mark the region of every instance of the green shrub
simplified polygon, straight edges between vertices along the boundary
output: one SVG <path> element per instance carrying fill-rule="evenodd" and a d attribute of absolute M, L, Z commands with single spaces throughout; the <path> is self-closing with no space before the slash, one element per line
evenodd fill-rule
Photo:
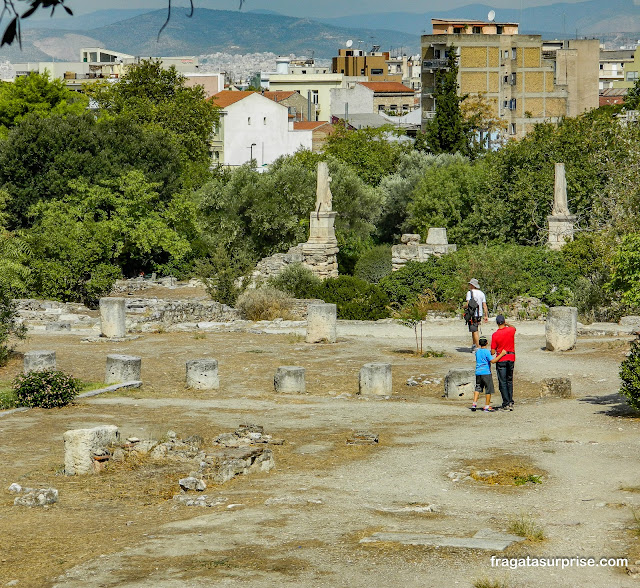
<path fill-rule="evenodd" d="M 0 296 L 0 366 L 5 365 L 13 349 L 11 338 L 24 339 L 26 334 L 26 329 L 23 325 L 19 324 L 15 305 L 8 293 L 5 291 Z"/>
<path fill-rule="evenodd" d="M 218 244 L 209 257 L 195 262 L 195 270 L 197 275 L 204 282 L 206 290 L 213 300 L 230 306 L 234 306 L 238 297 L 244 290 L 248 283 L 247 275 L 253 265 L 251 260 L 243 254 L 231 255 L 222 244 Z"/>
<path fill-rule="evenodd" d="M 318 291 L 318 297 L 328 303 L 335 303 L 337 307 L 337 315 L 339 319 L 362 320 L 376 320 L 388 317 L 390 313 L 389 308 L 389 298 L 379 286 L 351 276 L 341 276 L 337 278 L 331 278 L 324 281 Z"/>
<path fill-rule="evenodd" d="M 636 409 L 640 409 L 640 337 L 632 341 L 630 352 L 626 359 L 621 363 L 619 375 L 622 382 L 620 392 L 626 397 L 629 404 Z"/>
<path fill-rule="evenodd" d="M 355 266 L 354 276 L 368 282 L 378 284 L 382 278 L 392 273 L 392 263 L 391 246 L 387 245 L 379 245 L 364 253 L 359 259 Z"/>
<path fill-rule="evenodd" d="M 436 258 L 430 258 L 424 262 L 411 261 L 399 270 L 392 273 L 380 280 L 379 286 L 386 294 L 391 301 L 400 307 L 411 304 L 417 300 L 422 293 L 428 290 L 433 290 L 434 284 L 436 279 L 439 275 Z"/>
<path fill-rule="evenodd" d="M 292 315 L 291 311 L 292 307 L 292 300 L 286 293 L 272 287 L 267 286 L 261 288 L 246 290 L 237 298 L 236 307 L 248 320 L 272 320 L 276 318 L 290 319 Z"/>
<path fill-rule="evenodd" d="M 288 265 L 278 276 L 267 279 L 267 284 L 272 287 L 287 293 L 295 298 L 315 298 L 318 290 L 322 285 L 322 280 L 315 275 L 309 268 L 299 263 Z"/>
<path fill-rule="evenodd" d="M 80 390 L 80 381 L 61 371 L 48 369 L 18 375 L 13 382 L 13 388 L 15 392 L 18 406 L 49 408 L 65 406 L 73 400 Z"/>

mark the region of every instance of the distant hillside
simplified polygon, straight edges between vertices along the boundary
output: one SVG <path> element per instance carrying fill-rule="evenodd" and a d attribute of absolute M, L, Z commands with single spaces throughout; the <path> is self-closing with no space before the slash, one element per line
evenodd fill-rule
<path fill-rule="evenodd" d="M 575 36 L 576 30 L 580 36 L 619 32 L 640 32 L 640 5 L 634 4 L 633 0 L 613 0 L 606 2 L 598 0 L 589 0 L 585 2 L 571 3 L 559 3 L 522 9 L 495 9 L 496 20 L 520 22 L 520 33 L 539 34 L 550 36 Z M 473 4 L 446 11 L 423 13 L 392 12 L 373 14 L 367 14 L 320 20 L 329 24 L 339 24 L 343 26 L 360 26 L 374 29 L 383 26 L 388 29 L 401 30 L 415 34 L 431 34 L 431 18 L 466 18 L 486 20 L 488 12 L 494 7 L 484 4 Z"/>
<path fill-rule="evenodd" d="M 120 9 L 100 10 L 87 14 L 70 16 L 63 10 L 57 10 L 53 18 L 47 17 L 33 18 L 25 19 L 22 26 L 24 30 L 39 29 L 77 31 L 83 31 L 104 26 L 125 20 L 151 11 L 147 8 L 145 9 Z"/>
<path fill-rule="evenodd" d="M 307 19 L 300 19 L 278 15 L 197 9 L 194 18 L 186 18 L 186 10 L 174 10 L 171 20 L 157 41 L 157 35 L 166 18 L 166 11 L 161 10 L 150 12 L 119 22 L 96 28 L 71 31 L 59 31 L 43 29 L 31 30 L 24 37 L 25 57 L 35 50 L 58 56 L 68 53 L 77 56 L 76 38 L 81 35 L 88 45 L 93 44 L 135 55 L 169 56 L 210 54 L 216 52 L 249 53 L 270 51 L 279 54 L 314 55 L 319 58 L 331 58 L 348 39 L 363 40 L 365 48 L 374 43 L 384 48 L 405 46 L 408 52 L 419 52 L 419 36 L 396 31 L 338 27 Z M 0 60 L 7 59 L 15 61 L 15 49 L 2 48 L 0 52 Z"/>

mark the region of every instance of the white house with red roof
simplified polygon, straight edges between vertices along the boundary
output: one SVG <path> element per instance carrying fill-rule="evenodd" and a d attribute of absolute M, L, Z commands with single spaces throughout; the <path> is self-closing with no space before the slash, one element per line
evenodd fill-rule
<path fill-rule="evenodd" d="M 247 91 L 223 91 L 216 94 L 211 98 L 221 110 L 219 123 L 214 130 L 211 143 L 212 147 L 212 160 L 214 165 L 238 166 L 254 160 L 258 169 L 268 165 L 283 155 L 291 155 L 301 149 L 312 150 L 312 130 L 308 129 L 295 130 L 286 106 L 268 98 L 257 92 Z"/>

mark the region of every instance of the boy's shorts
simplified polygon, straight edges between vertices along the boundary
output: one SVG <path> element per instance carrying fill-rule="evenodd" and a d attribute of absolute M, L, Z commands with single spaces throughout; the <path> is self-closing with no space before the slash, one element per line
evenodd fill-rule
<path fill-rule="evenodd" d="M 476 381 L 475 392 L 482 393 L 484 389 L 484 394 L 494 394 L 494 389 L 492 377 L 489 373 L 489 375 L 476 375 Z"/>

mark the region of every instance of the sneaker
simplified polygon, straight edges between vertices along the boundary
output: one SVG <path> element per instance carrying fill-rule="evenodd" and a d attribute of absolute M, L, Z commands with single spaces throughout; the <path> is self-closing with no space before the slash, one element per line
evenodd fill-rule
<path fill-rule="evenodd" d="M 485 406 L 483 409 L 484 412 L 492 412 L 496 410 L 493 407 L 489 406 Z"/>
<path fill-rule="evenodd" d="M 470 410 L 475 412 L 477 409 L 477 405 L 475 404 L 473 404 L 471 408 L 472 409 Z"/>
<path fill-rule="evenodd" d="M 510 405 L 509 403 L 508 409 L 509 411 L 513 411 L 514 409 L 514 405 L 512 402 Z"/>
<path fill-rule="evenodd" d="M 473 344 L 471 348 L 471 351 L 472 353 L 479 347 L 475 344 Z"/>

